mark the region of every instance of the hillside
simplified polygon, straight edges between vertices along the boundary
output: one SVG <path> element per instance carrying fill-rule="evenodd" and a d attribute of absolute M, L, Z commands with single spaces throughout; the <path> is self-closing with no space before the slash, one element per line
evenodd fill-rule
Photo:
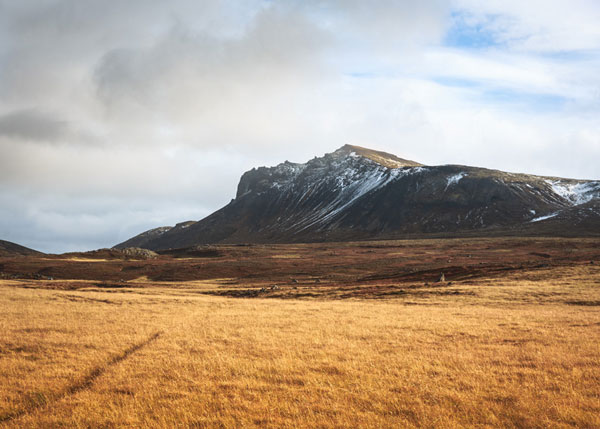
<path fill-rule="evenodd" d="M 32 249 L 13 243 L 8 241 L 0 240 L 0 257 L 21 256 L 37 255 L 41 255 L 42 253 Z"/>

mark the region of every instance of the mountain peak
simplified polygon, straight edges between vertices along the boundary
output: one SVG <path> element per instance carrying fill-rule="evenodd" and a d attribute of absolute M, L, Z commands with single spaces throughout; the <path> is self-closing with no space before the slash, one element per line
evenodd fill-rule
<path fill-rule="evenodd" d="M 413 161 L 400 158 L 395 155 L 381 151 L 378 151 L 363 147 L 354 145 L 346 144 L 334 152 L 334 154 L 343 155 L 354 155 L 361 156 L 375 162 L 388 168 L 413 167 L 422 166 L 423 164 Z"/>

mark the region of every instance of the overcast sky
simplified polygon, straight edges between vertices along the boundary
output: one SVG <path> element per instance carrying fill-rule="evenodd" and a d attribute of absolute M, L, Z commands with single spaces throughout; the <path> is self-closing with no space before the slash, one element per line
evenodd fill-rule
<path fill-rule="evenodd" d="M 275 165 L 285 160 L 303 162 L 349 143 L 386 151 L 427 164 L 462 164 L 545 175 L 600 179 L 600 2 L 596 0 L 373 0 L 200 0 L 0 0 L 0 238 L 50 253 L 109 247 L 149 228 L 202 218 L 233 199 L 240 174 L 254 166 Z"/>

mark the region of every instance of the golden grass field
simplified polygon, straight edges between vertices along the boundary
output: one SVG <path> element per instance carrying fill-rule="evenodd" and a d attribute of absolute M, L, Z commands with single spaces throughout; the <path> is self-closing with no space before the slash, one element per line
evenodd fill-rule
<path fill-rule="evenodd" d="M 78 287 L 70 289 L 48 287 L 47 282 L 31 279 L 0 279 L 0 427 L 421 427 L 442 428 L 465 427 L 600 427 L 600 265 L 584 263 L 509 271 L 505 274 L 452 281 L 452 285 L 411 288 L 405 284 L 401 293 L 387 294 L 384 299 L 353 297 L 341 300 L 329 288 L 323 296 L 279 299 L 270 297 L 233 298 L 207 294 L 228 284 L 229 279 L 173 282 L 131 281 L 124 287 L 104 289 L 84 280 L 71 281 Z"/>

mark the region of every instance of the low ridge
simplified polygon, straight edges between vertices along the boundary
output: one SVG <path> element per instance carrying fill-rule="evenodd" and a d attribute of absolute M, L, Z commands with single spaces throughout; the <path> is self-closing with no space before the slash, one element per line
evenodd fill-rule
<path fill-rule="evenodd" d="M 433 236 L 496 235 L 600 235 L 600 182 L 516 174 L 481 168 L 456 165 L 427 166 L 386 153 L 357 146 L 346 145 L 333 152 L 301 164 L 287 161 L 274 167 L 257 167 L 241 175 L 235 199 L 226 206 L 200 221 L 153 229 L 116 246 L 117 248 L 136 247 L 160 250 L 216 243 L 265 243 L 338 241 Z"/>

